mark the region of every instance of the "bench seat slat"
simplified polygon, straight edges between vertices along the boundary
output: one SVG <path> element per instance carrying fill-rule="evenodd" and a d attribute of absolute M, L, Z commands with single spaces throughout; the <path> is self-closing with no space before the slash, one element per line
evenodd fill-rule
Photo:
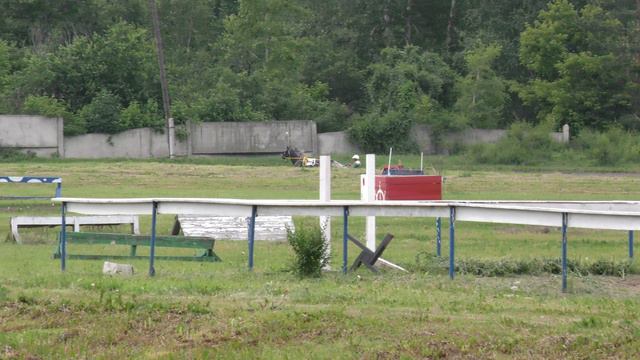
<path fill-rule="evenodd" d="M 113 233 L 72 232 L 67 234 L 67 241 L 80 244 L 110 244 L 144 246 L 150 246 L 150 235 L 140 235 Z M 206 249 L 213 248 L 215 240 L 210 238 L 200 237 L 168 236 L 156 236 L 156 246 L 163 247 L 194 248 Z"/>
<path fill-rule="evenodd" d="M 80 254 L 68 254 L 67 258 L 71 259 L 86 260 L 106 260 L 129 259 L 142 259 L 144 260 L 150 258 L 147 256 L 138 256 L 116 255 L 102 255 Z M 211 256 L 160 256 L 156 255 L 154 259 L 165 260 L 194 261 L 197 262 L 214 262 L 221 261 L 219 257 L 215 253 Z M 54 259 L 60 259 L 60 253 L 54 254 Z"/>

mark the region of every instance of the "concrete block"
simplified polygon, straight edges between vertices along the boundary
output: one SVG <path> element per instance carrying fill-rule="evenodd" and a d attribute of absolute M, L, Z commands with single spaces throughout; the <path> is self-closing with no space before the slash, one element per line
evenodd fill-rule
<path fill-rule="evenodd" d="M 103 274 L 108 275 L 119 275 L 117 274 L 123 275 L 130 276 L 134 274 L 134 269 L 132 265 L 128 264 L 121 264 L 109 262 L 104 262 L 103 267 Z"/>

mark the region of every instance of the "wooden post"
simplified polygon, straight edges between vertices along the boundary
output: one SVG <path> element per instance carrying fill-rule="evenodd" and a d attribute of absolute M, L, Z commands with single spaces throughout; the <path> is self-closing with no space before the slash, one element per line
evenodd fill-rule
<path fill-rule="evenodd" d="M 366 189 L 364 201 L 370 202 L 375 200 L 375 154 L 366 154 L 366 168 L 365 183 Z M 376 247 L 376 216 L 366 216 L 366 245 L 370 250 L 375 251 Z"/>
<path fill-rule="evenodd" d="M 320 156 L 319 187 L 320 201 L 331 201 L 331 156 Z M 331 249 L 331 216 L 319 216 L 320 227 L 326 244 L 326 251 L 325 255 L 330 259 Z M 327 269 L 331 268 L 330 267 L 329 263 L 327 263 Z"/>
<path fill-rule="evenodd" d="M 562 128 L 562 142 L 566 144 L 568 144 L 570 140 L 570 128 L 568 124 L 564 124 Z"/>

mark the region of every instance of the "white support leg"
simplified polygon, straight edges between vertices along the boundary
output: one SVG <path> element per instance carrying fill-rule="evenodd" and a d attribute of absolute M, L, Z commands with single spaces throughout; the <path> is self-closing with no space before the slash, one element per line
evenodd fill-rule
<path fill-rule="evenodd" d="M 366 154 L 366 172 L 364 184 L 365 188 L 365 201 L 375 201 L 375 154 Z M 376 247 L 376 220 L 375 216 L 366 216 L 366 245 L 370 250 L 374 251 Z"/>
<path fill-rule="evenodd" d="M 18 225 L 14 218 L 11 218 L 10 223 L 11 228 L 11 232 L 13 239 L 16 243 L 20 244 L 22 243 L 21 239 L 19 235 L 18 229 Z"/>
<path fill-rule="evenodd" d="M 320 161 L 319 178 L 320 176 L 319 187 L 320 201 L 331 201 L 331 156 L 320 156 Z M 326 255 L 330 257 L 331 251 L 331 220 L 330 216 L 320 216 L 320 227 L 327 245 L 327 250 Z M 328 264 L 326 268 L 330 268 Z"/>

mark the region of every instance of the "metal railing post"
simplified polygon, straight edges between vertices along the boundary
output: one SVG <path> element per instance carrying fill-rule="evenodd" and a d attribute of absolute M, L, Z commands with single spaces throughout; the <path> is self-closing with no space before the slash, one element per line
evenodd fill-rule
<path fill-rule="evenodd" d="M 567 237 L 568 217 L 568 213 L 562 213 L 562 260 L 561 258 L 562 266 L 562 291 L 565 292 L 567 291 Z"/>
<path fill-rule="evenodd" d="M 343 209 L 343 268 L 342 266 L 344 275 L 345 274 L 347 273 L 348 251 L 348 223 L 349 209 L 347 205 Z"/>
<path fill-rule="evenodd" d="M 450 279 L 454 280 L 455 274 L 455 225 L 456 207 L 450 207 L 450 212 L 449 227 L 450 231 L 449 246 L 449 273 Z"/>
<path fill-rule="evenodd" d="M 257 213 L 257 205 L 252 205 L 252 211 L 248 226 L 248 265 L 249 271 L 253 271 L 254 261 L 254 252 L 255 230 L 255 224 Z"/>
<path fill-rule="evenodd" d="M 157 223 L 157 210 L 158 204 L 154 201 L 152 204 L 152 215 L 151 230 L 150 251 L 149 274 L 149 276 L 155 276 L 155 269 L 154 265 L 155 253 L 156 231 Z"/>
<path fill-rule="evenodd" d="M 61 209 L 61 224 L 60 243 L 60 247 L 61 269 L 64 272 L 66 269 L 66 209 L 67 205 L 66 202 L 62 202 Z"/>
<path fill-rule="evenodd" d="M 436 253 L 437 257 L 441 257 L 441 218 L 437 216 L 436 221 Z"/>

